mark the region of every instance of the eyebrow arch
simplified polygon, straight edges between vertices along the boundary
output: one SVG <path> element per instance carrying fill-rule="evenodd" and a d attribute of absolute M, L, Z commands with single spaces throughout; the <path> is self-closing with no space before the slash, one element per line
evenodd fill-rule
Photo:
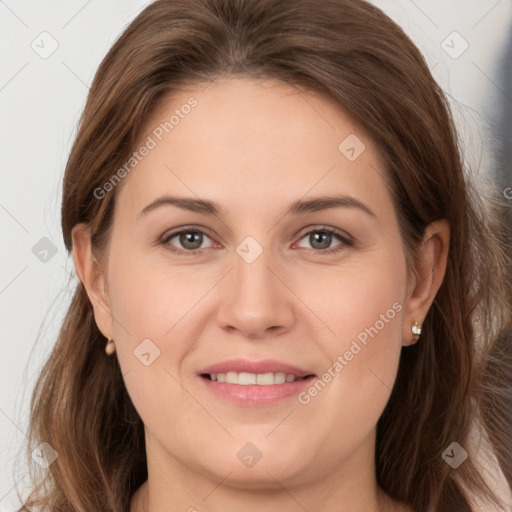
<path fill-rule="evenodd" d="M 296 215 L 315 212 L 336 207 L 356 208 L 371 216 L 376 217 L 375 213 L 366 205 L 354 197 L 345 195 L 333 195 L 331 196 L 322 196 L 306 200 L 301 199 L 291 203 L 286 211 L 285 215 Z M 194 212 L 217 216 L 221 214 L 222 208 L 216 203 L 209 200 L 180 197 L 170 195 L 166 195 L 157 199 L 146 206 L 142 210 L 138 215 L 137 219 L 151 211 L 164 205 L 171 205 L 183 209 Z"/>
<path fill-rule="evenodd" d="M 144 207 L 137 216 L 137 219 L 155 209 L 164 205 L 171 205 L 183 209 L 194 212 L 218 216 L 221 211 L 220 206 L 214 202 L 208 200 L 180 197 L 170 195 L 166 195 L 157 199 Z"/>
<path fill-rule="evenodd" d="M 287 210 L 287 214 L 295 215 L 299 214 L 315 212 L 327 209 L 339 207 L 352 208 L 357 208 L 371 216 L 376 217 L 376 214 L 366 205 L 354 197 L 345 195 L 333 195 L 331 196 L 323 196 L 314 198 L 307 200 L 298 200 L 290 205 Z"/>

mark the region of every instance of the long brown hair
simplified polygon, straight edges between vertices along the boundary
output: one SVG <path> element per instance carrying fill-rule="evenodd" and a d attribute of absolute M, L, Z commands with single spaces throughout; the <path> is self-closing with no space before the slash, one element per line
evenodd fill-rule
<path fill-rule="evenodd" d="M 476 462 L 476 447 L 469 441 L 472 427 L 485 434 L 509 484 L 512 480 L 512 394 L 510 256 L 506 251 L 507 237 L 492 208 L 481 203 L 463 168 L 456 131 L 445 96 L 431 75 L 423 56 L 401 29 L 375 6 L 360 0 L 159 0 L 145 8 L 112 46 L 96 73 L 67 164 L 63 185 L 62 226 L 66 249 L 72 251 L 71 230 L 78 222 L 90 223 L 94 250 L 101 255 L 111 227 L 116 188 L 99 201 L 93 191 L 102 187 L 130 156 L 146 122 L 166 95 L 184 86 L 208 82 L 222 75 L 242 75 L 254 78 L 272 78 L 329 96 L 376 144 L 385 165 L 399 220 L 404 249 L 411 265 L 427 224 L 445 217 L 452 228 L 446 277 L 426 318 L 420 343 L 403 349 L 397 379 L 388 404 L 378 424 L 376 454 L 377 482 L 391 497 L 409 504 L 416 511 L 469 511 L 471 493 L 501 503 L 487 485 Z M 34 487 L 24 506 L 59 512 L 123 512 L 128 510 L 131 496 L 147 477 L 143 423 L 129 399 L 117 359 L 104 356 L 105 338 L 97 328 L 84 286 L 79 282 L 56 343 L 32 394 L 29 453 L 41 442 L 48 442 L 59 456 L 42 475 L 34 474 Z M 456 471 L 442 459 L 442 452 L 454 441 L 466 449 L 470 456 Z"/>

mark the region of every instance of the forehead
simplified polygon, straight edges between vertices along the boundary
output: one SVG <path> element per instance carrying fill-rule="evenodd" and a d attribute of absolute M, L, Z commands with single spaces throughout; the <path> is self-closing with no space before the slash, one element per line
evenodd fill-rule
<path fill-rule="evenodd" d="M 272 209 L 273 204 L 292 201 L 308 195 L 322 195 L 338 192 L 354 196 L 363 201 L 384 205 L 390 199 L 385 186 L 382 167 L 374 144 L 344 113 L 334 100 L 315 93 L 302 91 L 285 83 L 271 80 L 257 81 L 246 78 L 233 78 L 200 85 L 176 92 L 164 99 L 147 122 L 135 150 L 145 154 L 136 163 L 118 191 L 120 200 L 138 211 L 148 202 L 165 193 L 208 198 L 235 210 L 256 214 Z"/>

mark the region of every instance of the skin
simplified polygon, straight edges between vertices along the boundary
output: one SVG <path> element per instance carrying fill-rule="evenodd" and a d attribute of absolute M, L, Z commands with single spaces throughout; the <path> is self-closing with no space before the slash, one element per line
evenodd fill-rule
<path fill-rule="evenodd" d="M 427 227 L 416 273 L 408 272 L 393 201 L 385 183 L 377 148 L 330 99 L 275 81 L 258 82 L 236 76 L 169 95 L 148 123 L 141 141 L 193 95 L 199 103 L 137 166 L 118 186 L 113 227 L 101 266 L 91 252 L 89 227 L 82 224 L 73 228 L 73 255 L 77 273 L 87 289 L 99 329 L 108 338 L 113 338 L 128 392 L 145 425 L 149 480 L 132 497 L 131 512 L 197 511 L 206 512 L 345 511 L 356 512 L 409 510 L 387 497 L 377 486 L 374 463 L 376 424 L 390 396 L 402 347 L 417 342 L 410 330 L 413 322 L 422 322 L 444 277 L 450 229 L 444 220 Z M 233 405 L 211 393 L 195 373 L 200 367 L 230 358 L 279 359 L 321 376 L 366 328 L 373 326 L 396 303 L 402 308 L 306 406 L 293 397 L 265 406 L 249 408 Z M 284 214 L 292 201 L 334 194 L 348 195 L 365 204 L 375 215 L 348 206 L 298 214 Z M 218 216 L 184 210 L 167 204 L 138 217 L 144 207 L 165 194 L 214 201 L 223 209 Z M 159 240 L 185 226 L 206 233 L 195 245 L 203 250 L 191 256 L 173 253 L 172 248 L 191 251 L 175 236 L 162 245 Z M 353 238 L 352 246 L 334 236 L 324 244 L 341 249 L 330 255 L 312 235 L 327 225 Z M 349 134 L 356 134 L 366 148 L 355 161 L 349 161 L 337 148 Z M 132 353 L 147 337 L 160 349 L 160 357 L 146 367 Z M 251 235 L 264 251 L 252 264 L 240 257 L 235 249 L 247 236 Z M 235 455 L 249 441 L 262 453 L 262 458 L 249 469 Z"/>

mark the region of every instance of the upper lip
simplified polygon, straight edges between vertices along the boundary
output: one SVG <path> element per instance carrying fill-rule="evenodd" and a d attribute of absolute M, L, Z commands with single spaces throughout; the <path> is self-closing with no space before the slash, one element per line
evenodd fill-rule
<path fill-rule="evenodd" d="M 275 373 L 280 372 L 300 377 L 304 377 L 309 375 L 313 375 L 313 373 L 283 362 L 276 360 L 269 360 L 252 361 L 245 359 L 230 359 L 203 368 L 197 373 L 199 374 L 225 373 L 232 371 L 239 373 L 244 372 L 256 374 Z"/>

